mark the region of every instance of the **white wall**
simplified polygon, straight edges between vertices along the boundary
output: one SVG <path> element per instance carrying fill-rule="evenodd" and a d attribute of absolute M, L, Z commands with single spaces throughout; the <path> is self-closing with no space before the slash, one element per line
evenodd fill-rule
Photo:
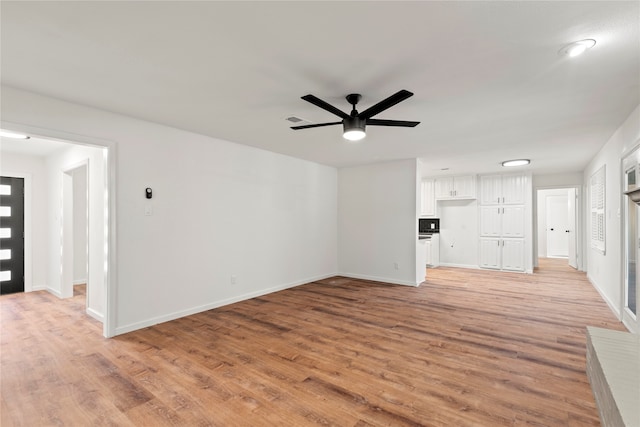
<path fill-rule="evenodd" d="M 479 241 L 478 216 L 478 204 L 477 200 L 459 200 L 443 201 L 441 200 L 437 202 L 440 216 L 440 264 L 446 266 L 453 266 L 469 268 L 478 268 L 478 247 Z"/>
<path fill-rule="evenodd" d="M 622 253 L 621 230 L 621 210 L 623 199 L 621 180 L 621 159 L 625 153 L 629 151 L 640 142 L 640 105 L 631 114 L 618 129 L 585 169 L 583 177 L 586 186 L 589 182 L 591 175 L 598 170 L 601 166 L 606 165 L 606 209 L 605 213 L 606 253 L 604 254 L 590 248 L 589 238 L 584 241 L 587 251 L 587 273 L 588 277 L 616 314 L 620 317 L 623 302 L 621 266 Z M 585 217 L 586 236 L 590 230 L 589 195 L 587 190 Z"/>
<path fill-rule="evenodd" d="M 418 210 L 419 174 L 417 160 L 412 159 L 339 169 L 338 204 L 338 239 L 339 273 L 346 276 L 407 285 L 417 285 L 416 271 L 417 217 Z"/>
<path fill-rule="evenodd" d="M 333 275 L 337 273 L 337 170 L 333 168 L 241 145 L 58 100 L 3 86 L 2 93 L 3 122 L 44 129 L 44 134 L 77 134 L 79 139 L 97 139 L 110 141 L 116 144 L 117 187 L 115 196 L 117 225 L 117 255 L 115 333 L 122 333 L 228 303 Z M 149 203 L 143 194 L 146 187 L 153 187 L 154 197 Z M 153 216 L 144 216 L 147 202 L 153 207 Z M 231 284 L 231 275 L 236 276 L 236 284 Z"/>
<path fill-rule="evenodd" d="M 553 188 L 582 186 L 583 182 L 583 174 L 579 171 L 574 173 L 555 174 L 537 175 L 533 175 L 532 180 L 534 190 L 540 188 Z"/>
<path fill-rule="evenodd" d="M 48 231 L 47 219 L 48 207 L 48 199 L 46 166 L 44 157 L 26 155 L 22 154 L 2 152 L 0 159 L 1 174 L 9 174 L 30 175 L 31 183 L 31 242 L 25 241 L 25 257 L 29 244 L 31 251 L 31 290 L 25 281 L 25 291 L 47 289 L 48 257 L 47 253 Z M 27 279 L 28 272 L 25 270 L 25 279 Z M 28 214 L 25 210 L 25 219 Z M 28 202 L 25 198 L 25 206 Z M 25 264 L 25 268 L 29 268 L 29 266 Z"/>
<path fill-rule="evenodd" d="M 82 167 L 73 171 L 73 216 L 74 220 L 73 239 L 74 255 L 73 260 L 74 264 L 73 275 L 73 280 L 74 284 L 84 284 L 87 280 L 87 183 L 87 167 Z"/>

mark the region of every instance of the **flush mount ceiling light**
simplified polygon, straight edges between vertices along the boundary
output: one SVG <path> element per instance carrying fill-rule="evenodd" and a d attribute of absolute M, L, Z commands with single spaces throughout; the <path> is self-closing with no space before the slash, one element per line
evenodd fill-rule
<path fill-rule="evenodd" d="M 522 166 L 530 164 L 530 160 L 528 159 L 514 159 L 516 160 L 511 160 L 502 162 L 502 166 L 505 167 L 511 167 Z"/>
<path fill-rule="evenodd" d="M 575 57 L 580 55 L 589 49 L 596 45 L 596 41 L 593 39 L 586 39 L 574 42 L 562 48 L 558 53 L 562 55 L 567 55 L 570 57 Z"/>
<path fill-rule="evenodd" d="M 30 137 L 26 135 L 14 132 L 2 130 L 0 130 L 0 136 L 3 137 L 15 139 L 29 139 Z"/>

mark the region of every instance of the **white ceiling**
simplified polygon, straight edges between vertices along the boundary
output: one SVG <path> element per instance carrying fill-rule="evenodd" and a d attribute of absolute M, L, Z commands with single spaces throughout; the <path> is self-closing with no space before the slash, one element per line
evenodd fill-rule
<path fill-rule="evenodd" d="M 530 169 L 538 173 L 580 172 L 640 101 L 639 1 L 495 2 L 305 2 L 150 2 L 19 2 L 1 1 L 1 83 L 66 100 L 338 167 L 413 157 L 423 157 L 431 174 L 450 167 L 449 173 L 498 171 L 500 161 L 512 158 L 532 158 Z M 336 117 L 300 99 L 308 92 L 349 112 L 344 95 L 361 92 L 360 111 L 401 89 L 411 90 L 416 95 L 384 112 L 375 118 L 422 121 L 417 128 L 368 127 L 368 138 L 357 144 L 344 142 L 339 125 L 293 132 L 285 118 L 294 115 L 315 122 L 337 121 Z M 569 42 L 587 38 L 597 39 L 597 46 L 575 60 L 557 54 Z"/>
<path fill-rule="evenodd" d="M 32 156 L 38 156 L 45 157 L 51 155 L 55 152 L 70 148 L 72 144 L 59 141 L 37 138 L 32 138 L 25 140 L 15 139 L 0 137 L 0 152 L 14 153 Z"/>

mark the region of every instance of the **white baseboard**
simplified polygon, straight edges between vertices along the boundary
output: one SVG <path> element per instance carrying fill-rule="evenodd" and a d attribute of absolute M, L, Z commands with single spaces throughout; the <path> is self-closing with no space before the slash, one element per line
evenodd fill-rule
<path fill-rule="evenodd" d="M 340 275 L 336 273 L 331 274 L 318 276 L 282 285 L 272 287 L 253 292 L 248 293 L 202 305 L 160 316 L 123 326 L 116 326 L 114 336 L 123 334 L 162 323 L 220 307 L 242 301 L 302 285 L 312 282 Z"/>
<path fill-rule="evenodd" d="M 363 275 L 359 274 L 341 272 L 336 275 L 357 279 L 367 280 L 386 283 L 393 284 L 416 287 L 422 282 L 418 283 L 414 282 L 398 280 L 398 279 L 389 278 L 374 276 Z"/>
<path fill-rule="evenodd" d="M 482 269 L 477 265 L 458 264 L 454 263 L 446 263 L 440 262 L 439 266 L 446 267 L 464 268 L 469 269 L 473 269 L 477 270 Z"/>
<path fill-rule="evenodd" d="M 591 284 L 596 290 L 607 304 L 618 320 L 622 320 L 622 316 L 620 311 L 609 299 L 601 290 L 589 274 L 587 274 L 587 278 Z"/>
<path fill-rule="evenodd" d="M 57 297 L 62 299 L 62 294 L 58 291 L 54 289 L 48 287 L 44 289 Z"/>
<path fill-rule="evenodd" d="M 88 307 L 86 309 L 86 313 L 91 317 L 101 322 L 102 324 L 104 321 L 104 315 Z"/>
<path fill-rule="evenodd" d="M 31 291 L 29 292 L 38 291 L 46 290 L 48 289 L 46 285 L 39 285 L 35 286 L 32 286 Z"/>
<path fill-rule="evenodd" d="M 80 279 L 78 280 L 74 280 L 73 283 L 74 287 L 76 285 L 84 285 L 88 282 L 87 281 L 86 279 Z"/>

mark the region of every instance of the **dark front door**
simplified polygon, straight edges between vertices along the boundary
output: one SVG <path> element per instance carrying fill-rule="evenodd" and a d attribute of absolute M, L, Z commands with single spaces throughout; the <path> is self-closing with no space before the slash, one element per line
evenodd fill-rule
<path fill-rule="evenodd" d="M 24 178 L 0 177 L 0 294 L 6 294 L 20 292 L 24 292 Z"/>

